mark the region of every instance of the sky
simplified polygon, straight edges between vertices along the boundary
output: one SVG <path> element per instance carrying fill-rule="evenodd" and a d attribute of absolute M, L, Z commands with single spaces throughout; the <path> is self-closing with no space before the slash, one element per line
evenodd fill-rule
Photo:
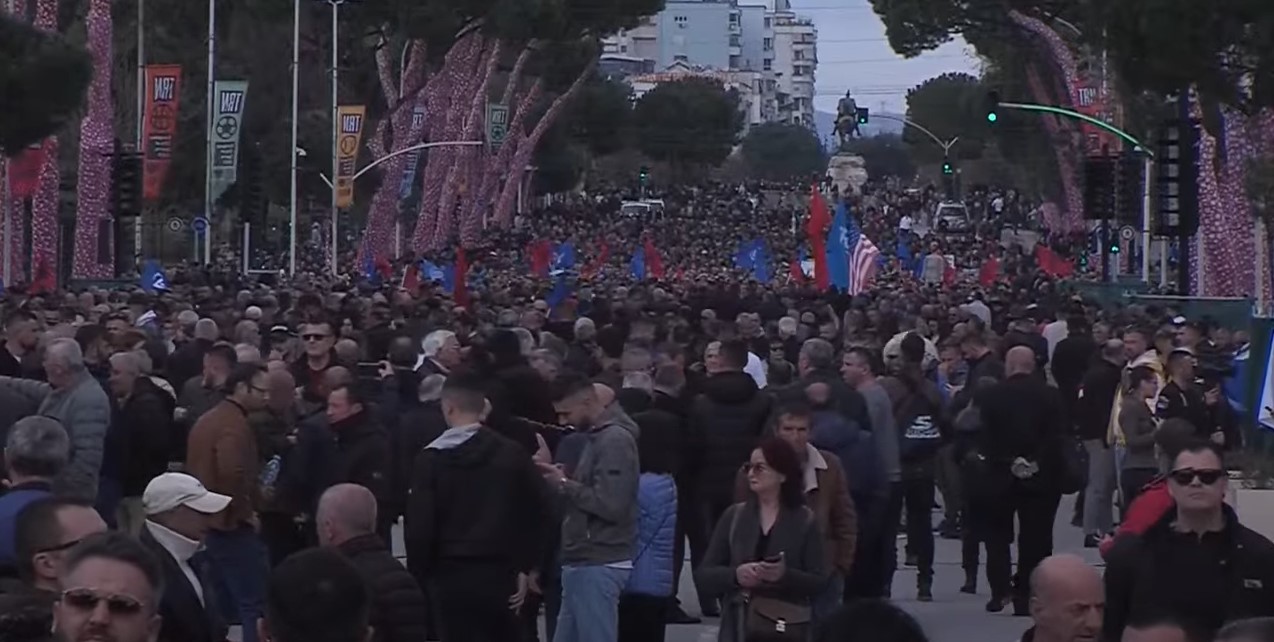
<path fill-rule="evenodd" d="M 894 53 L 887 40 L 885 26 L 871 8 L 869 0 L 790 0 L 796 14 L 813 19 L 818 29 L 816 81 L 816 109 L 834 114 L 838 99 L 851 89 L 858 105 L 879 112 L 888 113 L 906 113 L 906 91 L 927 79 L 948 72 L 979 73 L 979 64 L 970 47 L 961 38 L 912 59 L 906 59 Z"/>

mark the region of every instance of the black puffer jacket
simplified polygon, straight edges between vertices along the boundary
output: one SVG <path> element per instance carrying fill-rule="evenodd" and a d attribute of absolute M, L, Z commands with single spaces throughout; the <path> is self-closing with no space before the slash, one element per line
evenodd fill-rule
<path fill-rule="evenodd" d="M 764 430 L 772 408 L 772 397 L 760 390 L 751 376 L 743 372 L 733 371 L 710 376 L 704 383 L 703 392 L 694 402 L 689 422 L 693 429 L 692 433 L 701 443 L 693 446 L 691 469 L 699 469 L 698 489 L 700 496 L 712 502 L 714 497 L 728 504 L 733 495 L 735 477 L 742 464 L 746 462 Z"/>
<path fill-rule="evenodd" d="M 31 588 L 14 578 L 2 578 L 0 582 L 0 642 L 43 642 L 52 640 L 52 607 L 57 598 L 56 594 Z"/>
<path fill-rule="evenodd" d="M 396 560 L 377 535 L 369 534 L 345 541 L 337 549 L 350 560 L 365 580 L 372 598 L 372 610 L 370 623 L 374 630 L 373 642 L 418 642 L 426 639 L 426 617 L 427 609 L 423 593 L 416 581 L 404 566 Z"/>
<path fill-rule="evenodd" d="M 365 410 L 332 425 L 332 429 L 336 436 L 338 470 L 337 483 L 351 483 L 361 485 L 369 489 L 377 499 L 379 509 L 378 514 L 383 520 L 391 516 L 393 503 L 390 484 L 392 479 L 393 463 L 389 433 L 376 423 L 371 413 Z"/>

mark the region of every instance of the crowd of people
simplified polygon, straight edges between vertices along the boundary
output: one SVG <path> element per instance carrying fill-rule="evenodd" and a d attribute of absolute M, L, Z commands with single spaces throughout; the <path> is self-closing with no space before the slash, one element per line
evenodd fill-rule
<path fill-rule="evenodd" d="M 1268 642 L 1270 626 L 1244 620 L 1274 613 L 1274 544 L 1242 525 L 1225 503 L 1225 453 L 1242 447 L 1238 420 L 1219 391 L 1224 374 L 1207 368 L 1247 342 L 1245 332 L 1155 306 L 1104 307 L 1076 296 L 1030 254 L 976 232 L 958 239 L 902 223 L 919 217 L 933 196 L 873 184 L 853 204 L 865 232 L 891 247 L 911 243 L 966 267 L 990 250 L 1005 257 L 992 279 L 961 273 L 930 279 L 894 259 L 859 296 L 819 289 L 780 266 L 800 254 L 801 189 L 717 185 L 667 194 L 668 209 L 652 218 L 628 218 L 603 197 L 556 207 L 493 243 L 517 249 L 540 239 L 577 243 L 581 264 L 597 263 L 556 306 L 547 302 L 562 277 L 539 278 L 519 251 L 476 253 L 463 293 L 431 281 L 400 288 L 398 278 L 258 280 L 211 271 L 175 274 L 168 292 L 89 289 L 31 295 L 11 290 L 4 299 L 0 381 L 6 490 L 0 497 L 0 640 L 223 641 L 232 623 L 246 642 L 663 641 L 667 627 L 719 618 L 719 639 L 922 642 L 916 621 L 890 604 L 899 568 L 915 567 L 915 599 L 930 602 L 949 592 L 977 593 L 985 553 L 986 610 L 1033 617 L 1024 641 L 1213 640 Z M 1074 515 L 1085 546 L 1103 547 L 1105 577 L 1075 557 L 1053 554 L 1054 522 L 1063 496 L 1077 492 Z M 774 265 L 772 283 L 747 278 L 734 264 L 738 244 L 766 238 Z M 935 536 L 962 541 L 963 585 L 935 586 Z M 978 225 L 993 230 L 1024 210 L 1014 198 L 979 191 Z M 649 239 L 659 245 L 666 277 L 634 279 L 627 257 Z M 694 604 L 677 601 L 683 574 L 693 579 Z M 1067 239 L 1046 241 L 1064 255 Z M 931 519 L 939 495 L 944 518 Z"/>

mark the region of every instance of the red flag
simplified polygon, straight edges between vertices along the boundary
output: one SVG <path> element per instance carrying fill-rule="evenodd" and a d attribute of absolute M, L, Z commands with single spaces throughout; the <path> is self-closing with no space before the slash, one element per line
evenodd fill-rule
<path fill-rule="evenodd" d="M 402 280 L 402 288 L 408 291 L 414 297 L 419 295 L 420 278 L 419 267 L 417 263 L 412 263 L 407 267 Z"/>
<path fill-rule="evenodd" d="M 386 257 L 382 256 L 375 260 L 375 268 L 382 278 L 386 279 L 392 276 L 393 272 L 393 267 Z"/>
<path fill-rule="evenodd" d="M 1035 250 L 1035 257 L 1040 269 L 1051 277 L 1058 278 L 1065 278 L 1071 276 L 1074 271 L 1074 267 L 1071 262 L 1062 258 L 1058 255 L 1050 248 L 1042 244 L 1037 244 Z"/>
<path fill-rule="evenodd" d="M 793 255 L 793 256 L 789 264 L 789 280 L 794 283 L 801 284 L 805 284 L 805 275 L 798 255 Z"/>
<path fill-rule="evenodd" d="M 811 193 L 810 215 L 806 223 L 806 233 L 814 263 L 814 277 L 817 288 L 821 291 L 827 290 L 830 286 L 830 275 L 826 252 L 826 231 L 832 220 L 828 205 L 816 188 L 812 186 Z"/>
<path fill-rule="evenodd" d="M 13 198 L 21 200 L 33 198 L 39 186 L 39 174 L 45 158 L 43 145 L 39 144 L 22 150 L 16 155 L 8 160 L 8 174 L 10 186 L 10 194 Z"/>
<path fill-rule="evenodd" d="M 979 271 L 979 283 L 984 288 L 988 288 L 992 287 L 999 276 L 1000 265 L 997 257 L 990 257 L 984 262 Z"/>
<path fill-rule="evenodd" d="M 31 282 L 28 288 L 28 294 L 47 294 L 56 291 L 56 277 L 48 262 L 47 257 L 41 256 L 38 262 Z"/>
<path fill-rule="evenodd" d="M 539 240 L 531 243 L 528 247 L 528 251 L 530 262 L 531 273 L 542 278 L 547 278 L 549 274 L 552 257 L 552 251 L 551 244 L 546 240 Z"/>
<path fill-rule="evenodd" d="M 652 276 L 656 279 L 662 280 L 665 275 L 664 265 L 657 249 L 650 238 L 646 238 L 644 246 L 648 274 Z"/>
<path fill-rule="evenodd" d="M 465 253 L 462 247 L 457 247 L 456 252 L 454 287 L 453 299 L 458 306 L 467 307 L 469 300 L 467 289 L 467 272 L 469 267 Z"/>

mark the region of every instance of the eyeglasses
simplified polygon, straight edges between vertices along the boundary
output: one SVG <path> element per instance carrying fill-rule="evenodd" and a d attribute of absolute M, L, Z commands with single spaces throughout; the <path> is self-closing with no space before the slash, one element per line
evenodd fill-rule
<path fill-rule="evenodd" d="M 70 549 L 79 544 L 82 540 L 77 539 L 56 546 L 35 550 L 36 554 L 60 552 Z"/>
<path fill-rule="evenodd" d="M 300 337 L 305 341 L 311 341 L 316 342 L 321 341 L 329 337 L 329 335 L 323 334 L 305 334 Z"/>
<path fill-rule="evenodd" d="M 78 588 L 64 591 L 61 595 L 61 601 L 69 607 L 82 611 L 90 611 L 95 610 L 99 603 L 105 602 L 109 613 L 113 616 L 133 616 L 139 614 L 143 608 L 141 601 L 128 595 L 118 594 L 102 594 L 87 588 Z"/>
<path fill-rule="evenodd" d="M 744 463 L 741 468 L 745 475 L 748 474 L 760 474 L 770 469 L 766 463 Z"/>
<path fill-rule="evenodd" d="M 1177 484 L 1182 486 L 1189 485 L 1197 478 L 1204 485 L 1213 485 L 1226 475 L 1225 471 L 1217 469 L 1186 469 L 1176 470 L 1169 473 L 1169 477 Z"/>

